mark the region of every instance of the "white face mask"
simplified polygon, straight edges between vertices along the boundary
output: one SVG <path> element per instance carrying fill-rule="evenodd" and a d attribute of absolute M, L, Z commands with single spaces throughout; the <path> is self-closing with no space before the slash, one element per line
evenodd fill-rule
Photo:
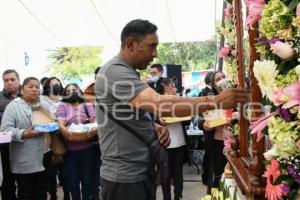
<path fill-rule="evenodd" d="M 227 79 L 222 79 L 217 82 L 216 83 L 216 87 L 219 92 L 224 90 L 228 88 L 229 86 Z"/>
<path fill-rule="evenodd" d="M 160 77 L 158 76 L 152 76 L 154 77 L 149 77 L 150 81 L 156 83 L 158 81 Z"/>

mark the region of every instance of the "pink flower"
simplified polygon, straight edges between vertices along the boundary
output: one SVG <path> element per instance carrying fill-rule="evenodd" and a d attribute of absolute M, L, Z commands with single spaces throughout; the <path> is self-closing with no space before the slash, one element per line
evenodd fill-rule
<path fill-rule="evenodd" d="M 253 25 L 261 19 L 263 10 L 265 4 L 264 0 L 247 0 L 246 3 L 248 10 L 248 15 L 246 21 L 246 27 L 249 28 L 253 29 Z"/>
<path fill-rule="evenodd" d="M 284 184 L 282 183 L 278 185 L 274 185 L 273 182 L 281 175 L 280 166 L 277 160 L 272 160 L 270 164 L 268 165 L 264 174 L 262 175 L 267 179 L 266 192 L 265 197 L 269 200 L 273 200 L 282 199 L 282 197 L 285 193 L 283 189 L 284 188 Z"/>
<path fill-rule="evenodd" d="M 296 15 L 299 16 L 300 16 L 300 2 L 297 6 L 296 11 Z"/>
<path fill-rule="evenodd" d="M 266 170 L 263 176 L 268 179 L 266 180 L 269 181 L 273 183 L 274 179 L 275 180 L 281 175 L 279 162 L 276 160 L 272 160 L 270 164 L 266 167 Z"/>
<path fill-rule="evenodd" d="M 275 42 L 277 43 L 271 44 L 271 47 L 272 53 L 276 54 L 278 56 L 283 59 L 287 59 L 291 58 L 294 54 L 294 52 L 291 45 L 290 44 L 279 41 Z"/>
<path fill-rule="evenodd" d="M 224 140 L 224 151 L 225 153 L 230 151 L 231 149 L 231 145 L 234 141 L 234 139 L 230 137 L 225 139 Z"/>
<path fill-rule="evenodd" d="M 289 99 L 283 106 L 283 108 L 290 108 L 297 105 L 299 106 L 298 109 L 300 112 L 300 82 L 297 82 L 284 88 L 284 94 L 289 97 Z"/>
<path fill-rule="evenodd" d="M 224 15 L 226 19 L 228 17 L 232 14 L 233 10 L 233 6 L 231 4 L 227 4 L 227 6 L 224 10 Z"/>
<path fill-rule="evenodd" d="M 274 90 L 272 94 L 272 100 L 275 106 L 278 106 L 282 104 L 283 103 L 285 103 L 281 100 L 283 95 L 284 95 L 283 90 L 283 88 L 278 88 Z"/>
<path fill-rule="evenodd" d="M 256 121 L 251 123 L 251 125 L 249 127 L 250 131 L 251 130 L 250 134 L 254 134 L 257 133 L 257 141 L 260 141 L 263 137 L 264 136 L 263 131 L 268 124 L 269 121 L 271 117 L 275 115 L 277 113 L 275 112 L 271 113 L 270 113 Z"/>
<path fill-rule="evenodd" d="M 218 53 L 219 57 L 225 58 L 228 57 L 228 56 L 230 52 L 230 51 L 229 47 L 226 46 L 224 47 L 220 50 L 219 51 Z"/>
<path fill-rule="evenodd" d="M 283 191 L 284 184 L 275 185 L 271 184 L 273 183 L 267 182 L 266 188 L 266 192 L 265 197 L 269 200 L 273 200 L 282 199 L 282 196 L 287 194 Z"/>
<path fill-rule="evenodd" d="M 235 142 L 235 139 L 232 132 L 224 130 L 226 131 L 223 132 L 224 144 L 224 148 L 223 150 L 224 154 L 225 154 L 231 150 L 232 148 L 231 146 L 233 145 L 231 144 Z"/>

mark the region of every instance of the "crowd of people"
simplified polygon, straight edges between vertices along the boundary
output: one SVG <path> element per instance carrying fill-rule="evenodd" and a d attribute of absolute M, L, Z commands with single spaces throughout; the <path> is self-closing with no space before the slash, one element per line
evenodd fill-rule
<path fill-rule="evenodd" d="M 42 86 L 39 80 L 34 77 L 25 78 L 21 86 L 18 73 L 14 70 L 7 70 L 3 72 L 4 88 L 1 94 L 1 129 L 10 131 L 14 140 L 9 144 L 1 144 L 1 154 L 3 169 L 3 181 L 1 189 L 2 199 L 34 199 L 38 200 L 47 199 L 47 191 L 51 200 L 57 199 L 56 187 L 57 185 L 57 175 L 59 175 L 59 180 L 64 192 L 64 200 L 73 199 L 99 199 L 100 191 L 100 153 L 99 142 L 96 128 L 87 133 L 91 139 L 84 141 L 72 143 L 72 135 L 66 127 L 72 123 L 76 124 L 90 122 L 95 122 L 96 118 L 95 109 L 93 104 L 85 101 L 83 93 L 79 87 L 75 84 L 69 84 L 64 87 L 61 82 L 57 77 L 49 77 Z M 42 133 L 34 130 L 33 121 L 33 111 L 38 108 L 42 107 L 48 111 L 53 119 L 57 121 L 59 125 L 59 131 L 47 133 Z M 58 157 L 53 154 L 51 150 L 51 134 L 62 134 L 67 151 L 63 158 Z"/>
<path fill-rule="evenodd" d="M 12 142 L 8 144 L 1 144 L 1 156 L 3 168 L 3 181 L 1 189 L 2 200 L 46 200 L 48 192 L 51 199 L 57 199 L 56 187 L 57 175 L 64 192 L 64 199 L 83 200 L 118 200 L 126 198 L 128 200 L 156 200 L 156 182 L 149 177 L 149 167 L 153 157 L 150 144 L 154 140 L 158 140 L 162 148 L 167 148 L 169 170 L 166 179 L 161 180 L 164 200 L 171 200 L 170 182 L 174 182 L 174 200 L 182 199 L 183 183 L 183 163 L 189 159 L 187 148 L 189 144 L 184 123 L 167 124 L 162 117 L 171 116 L 183 117 L 197 115 L 217 107 L 230 108 L 247 101 L 247 95 L 243 89 L 236 89 L 218 90 L 216 86 L 218 81 L 224 78 L 224 74 L 220 72 L 213 73 L 210 86 L 213 95 L 203 94 L 195 98 L 183 97 L 177 94 L 176 84 L 173 79 L 162 77 L 163 73 L 162 66 L 158 64 L 151 67 L 151 78 L 146 81 L 141 79 L 137 70 L 144 70 L 157 55 L 158 38 L 156 25 L 146 20 L 137 19 L 129 22 L 123 29 L 121 35 L 121 48 L 119 54 L 95 71 L 96 82 L 89 86 L 86 95 L 78 85 L 72 83 L 64 86 L 57 77 L 51 77 L 44 80 L 42 85 L 37 77 L 27 77 L 20 85 L 20 78 L 16 70 L 6 70 L 3 74 L 4 88 L 0 95 L 1 130 L 6 130 L 12 132 Z M 222 127 L 210 129 L 203 122 L 203 128 L 209 137 L 208 157 L 209 169 L 207 183 L 210 188 L 216 183 L 220 174 L 220 170 L 223 166 L 223 155 L 220 151 L 222 136 Z M 58 123 L 59 129 L 54 132 L 37 132 L 33 126 L 33 111 L 44 107 Z M 98 127 L 90 130 L 87 134 L 87 139 L 79 142 L 75 142 L 73 133 L 67 128 L 72 124 L 83 124 L 97 122 Z M 54 155 L 51 149 L 51 134 L 58 134 L 62 136 L 67 151 L 63 157 Z"/>

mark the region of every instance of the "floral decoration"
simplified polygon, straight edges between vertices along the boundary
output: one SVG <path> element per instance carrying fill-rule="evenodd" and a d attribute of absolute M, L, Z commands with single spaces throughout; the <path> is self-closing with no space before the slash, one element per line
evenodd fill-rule
<path fill-rule="evenodd" d="M 235 39 L 236 35 L 235 32 L 234 19 L 233 8 L 232 4 L 227 2 L 227 6 L 224 11 L 224 26 L 221 30 L 221 34 L 223 34 L 226 41 L 226 43 L 222 49 L 218 52 L 219 57 L 222 57 L 224 60 L 224 70 L 226 71 L 227 77 L 229 81 L 234 82 L 237 75 L 237 64 L 235 46 Z"/>
<path fill-rule="evenodd" d="M 283 199 L 300 199 L 300 5 L 299 0 L 265 0 L 264 3 L 260 1 L 259 8 L 255 8 L 257 13 L 250 12 L 250 6 L 257 5 L 252 1 L 248 0 L 247 4 L 249 12 L 247 18 L 249 18 L 248 27 L 258 27 L 259 37 L 257 40 L 256 49 L 261 55 L 260 60 L 255 61 L 253 70 L 264 99 L 265 104 L 271 106 L 273 112 L 256 121 L 251 123 L 250 129 L 252 134 L 256 134 L 259 141 L 266 133 L 272 145 L 272 147 L 263 154 L 266 159 L 266 170 L 263 176 L 266 178 L 266 192 L 265 197 L 270 200 Z M 259 19 L 252 23 L 254 18 Z M 257 21 L 258 26 L 254 26 Z"/>

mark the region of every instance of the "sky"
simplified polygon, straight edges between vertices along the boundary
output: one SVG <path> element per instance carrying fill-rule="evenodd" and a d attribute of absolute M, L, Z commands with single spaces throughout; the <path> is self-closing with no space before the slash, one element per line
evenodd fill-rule
<path fill-rule="evenodd" d="M 215 32 L 215 17 L 221 20 L 222 8 L 222 0 L 150 0 L 51 0 L 0 0 L 0 22 L 1 26 L 0 33 L 0 73 L 9 68 L 13 68 L 17 70 L 23 78 L 30 76 L 35 76 L 39 78 L 47 74 L 44 67 L 50 62 L 47 60 L 48 50 L 63 46 L 78 46 L 82 45 L 103 46 L 104 50 L 102 59 L 104 63 L 117 53 L 119 48 L 119 36 L 124 25 L 131 20 L 137 18 L 146 19 L 157 25 L 160 42 L 180 42 L 203 41 L 211 39 Z M 29 55 L 29 64 L 25 67 L 24 60 L 24 51 Z M 0 89 L 2 85 L 0 81 Z"/>

